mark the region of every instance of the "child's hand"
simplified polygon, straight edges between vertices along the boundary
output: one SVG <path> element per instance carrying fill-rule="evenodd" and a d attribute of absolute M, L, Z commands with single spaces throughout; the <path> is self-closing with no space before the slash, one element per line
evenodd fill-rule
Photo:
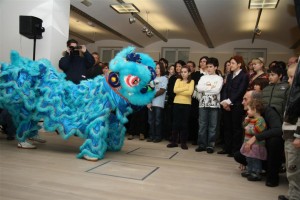
<path fill-rule="evenodd" d="M 300 148 L 300 139 L 299 138 L 295 138 L 297 139 L 294 139 L 293 144 L 295 148 Z"/>
<path fill-rule="evenodd" d="M 256 141 L 256 137 L 254 135 L 252 138 L 248 140 L 245 144 L 245 151 L 248 152 L 251 150 L 252 146 L 255 142 Z"/>
<path fill-rule="evenodd" d="M 246 166 L 245 166 L 241 164 L 240 163 L 239 168 L 242 172 L 243 171 L 246 170 Z"/>
<path fill-rule="evenodd" d="M 230 111 L 230 105 L 228 103 L 224 102 L 221 103 L 221 104 L 224 110 L 229 111 Z"/>
<path fill-rule="evenodd" d="M 152 104 L 150 102 L 148 105 L 147 103 L 147 107 L 151 112 L 152 110 Z"/>

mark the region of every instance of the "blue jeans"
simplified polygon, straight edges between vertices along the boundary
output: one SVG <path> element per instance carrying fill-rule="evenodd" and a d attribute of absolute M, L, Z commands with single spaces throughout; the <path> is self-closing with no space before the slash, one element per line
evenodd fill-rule
<path fill-rule="evenodd" d="M 257 173 L 257 174 L 261 173 L 262 169 L 262 161 L 256 158 L 254 158 L 246 157 L 247 163 L 247 171 L 251 173 L 252 172 Z"/>
<path fill-rule="evenodd" d="M 205 148 L 208 147 L 214 147 L 215 143 L 215 139 L 217 128 L 218 121 L 219 109 L 217 108 L 207 108 L 203 107 L 205 108 L 199 108 L 199 124 L 198 141 L 198 145 Z"/>
<path fill-rule="evenodd" d="M 149 132 L 149 138 L 155 140 L 161 140 L 162 138 L 162 120 L 163 108 L 159 107 L 151 107 L 152 111 L 148 110 L 148 114 Z"/>

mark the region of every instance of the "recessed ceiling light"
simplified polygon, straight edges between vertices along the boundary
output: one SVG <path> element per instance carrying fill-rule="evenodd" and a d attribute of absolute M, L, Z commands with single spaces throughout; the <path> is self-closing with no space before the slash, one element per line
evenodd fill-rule
<path fill-rule="evenodd" d="M 131 3 L 123 3 L 121 4 L 113 4 L 109 6 L 119 13 L 123 14 L 126 13 L 137 13 L 141 11 L 133 4 Z"/>
<path fill-rule="evenodd" d="M 90 21 L 88 21 L 87 24 L 92 27 L 95 27 L 94 23 Z"/>
<path fill-rule="evenodd" d="M 88 7 L 92 5 L 91 1 L 90 3 L 89 0 L 84 0 L 82 1 L 81 2 L 81 3 Z"/>
<path fill-rule="evenodd" d="M 249 0 L 248 10 L 249 9 L 266 9 L 270 8 L 272 9 L 276 8 L 279 2 L 279 0 Z"/>

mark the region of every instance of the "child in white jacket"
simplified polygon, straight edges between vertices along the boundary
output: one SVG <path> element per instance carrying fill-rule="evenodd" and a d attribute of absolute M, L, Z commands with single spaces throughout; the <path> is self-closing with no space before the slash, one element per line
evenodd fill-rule
<path fill-rule="evenodd" d="M 220 106 L 220 92 L 222 88 L 223 84 L 223 78 L 215 73 L 218 67 L 218 59 L 212 57 L 207 59 L 207 75 L 202 76 L 198 83 L 196 90 L 200 93 L 199 106 L 199 121 L 198 144 L 198 148 L 196 148 L 197 153 L 205 150 L 209 153 L 214 153 L 215 139 L 218 122 L 218 118 Z"/>

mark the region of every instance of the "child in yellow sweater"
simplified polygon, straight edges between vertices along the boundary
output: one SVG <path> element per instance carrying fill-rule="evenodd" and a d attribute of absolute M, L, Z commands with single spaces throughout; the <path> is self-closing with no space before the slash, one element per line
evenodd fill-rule
<path fill-rule="evenodd" d="M 173 114 L 172 135 L 172 139 L 171 143 L 166 146 L 169 148 L 178 147 L 178 135 L 180 136 L 181 148 L 185 150 L 189 148 L 188 147 L 186 143 L 187 142 L 188 134 L 188 125 L 189 117 L 191 106 L 191 102 L 192 94 L 194 90 L 194 82 L 195 81 L 191 80 L 190 71 L 188 67 L 184 65 L 181 69 L 180 77 L 176 80 L 174 88 L 174 92 L 176 95 L 174 101 Z"/>

